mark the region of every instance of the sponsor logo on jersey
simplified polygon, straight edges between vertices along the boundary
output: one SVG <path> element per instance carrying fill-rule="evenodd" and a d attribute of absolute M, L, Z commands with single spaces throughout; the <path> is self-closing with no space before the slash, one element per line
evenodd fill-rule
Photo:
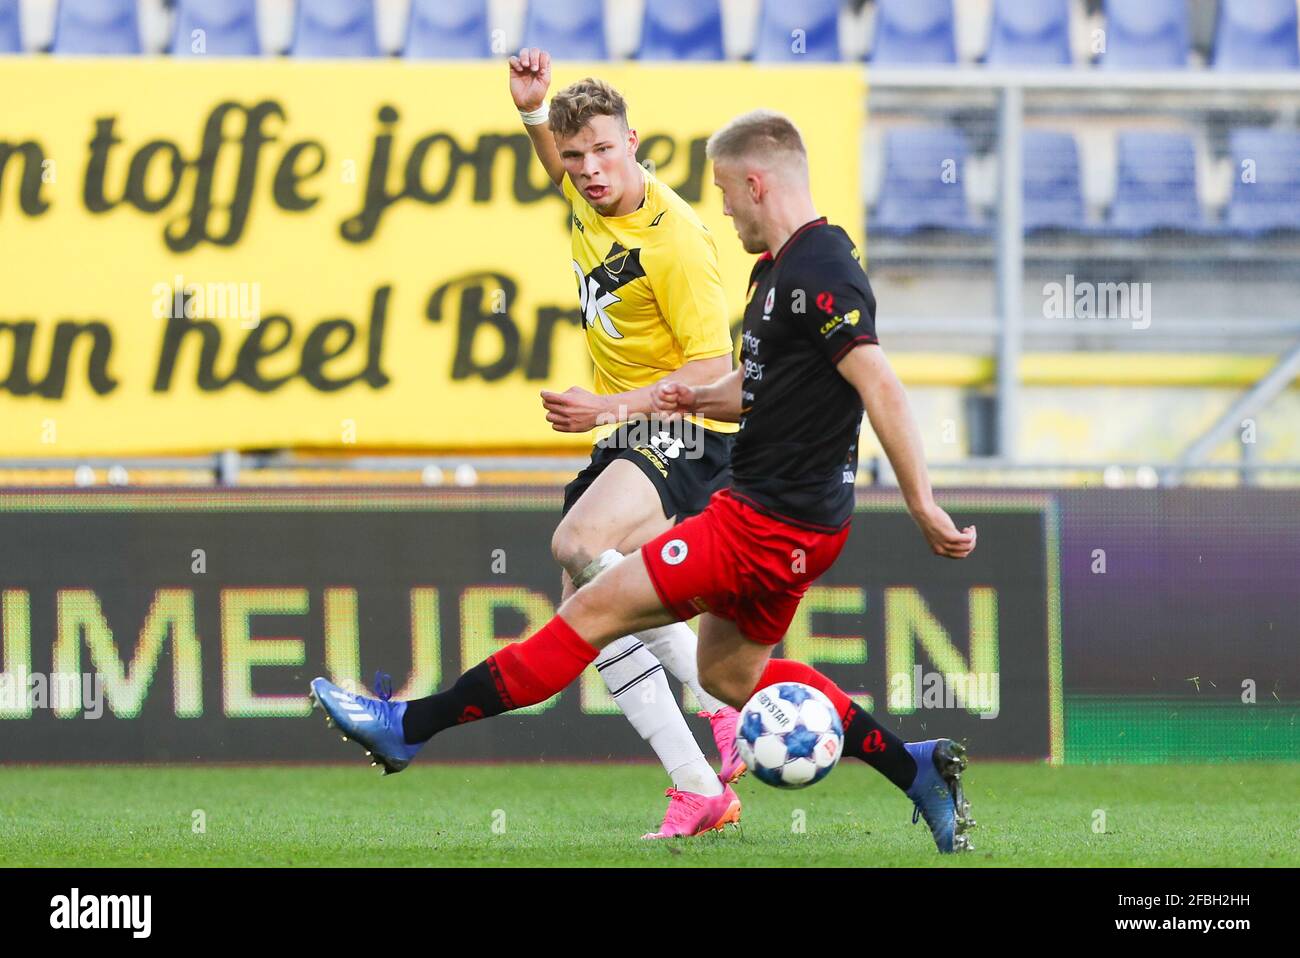
<path fill-rule="evenodd" d="M 860 309 L 855 309 L 850 311 L 843 316 L 835 316 L 820 327 L 821 335 L 826 335 L 833 331 L 842 325 L 852 326 L 856 326 L 860 319 Z"/>
<path fill-rule="evenodd" d="M 774 307 L 776 291 L 773 285 L 768 292 L 764 304 L 764 310 L 762 318 L 765 320 L 770 320 L 772 311 Z"/>
<path fill-rule="evenodd" d="M 647 446 L 636 446 L 633 450 L 640 454 L 648 460 L 656 469 L 661 475 L 667 478 L 668 472 L 666 463 L 663 457 L 655 450 Z"/>
<path fill-rule="evenodd" d="M 600 264 L 589 273 L 584 274 L 580 265 L 576 260 L 571 262 L 577 278 L 583 329 L 598 324 L 613 339 L 623 339 L 608 311 L 610 307 L 622 300 L 614 291 L 646 274 L 640 262 L 640 248 L 626 249 L 615 241 Z"/>

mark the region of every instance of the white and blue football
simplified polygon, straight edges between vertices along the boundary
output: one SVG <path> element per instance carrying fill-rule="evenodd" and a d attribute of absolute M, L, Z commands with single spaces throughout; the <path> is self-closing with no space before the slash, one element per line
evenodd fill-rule
<path fill-rule="evenodd" d="M 787 682 L 772 685 L 756 692 L 741 711 L 737 727 L 736 743 L 741 756 L 750 771 L 762 782 L 780 788 L 802 788 L 820 781 L 834 768 L 842 753 L 843 731 L 840 719 L 830 701 L 822 692 L 802 683 Z"/>

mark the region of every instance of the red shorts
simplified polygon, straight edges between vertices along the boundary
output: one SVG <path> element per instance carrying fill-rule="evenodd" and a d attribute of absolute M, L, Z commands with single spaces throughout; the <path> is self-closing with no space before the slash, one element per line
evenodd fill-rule
<path fill-rule="evenodd" d="M 729 488 L 715 492 L 704 512 L 685 520 L 644 545 L 641 550 L 649 575 L 663 605 L 684 620 L 706 611 L 735 622 L 746 639 L 770 646 L 782 640 L 800 601 L 810 584 L 832 565 L 849 535 L 849 527 L 833 533 L 806 530 L 766 515 L 731 495 Z"/>

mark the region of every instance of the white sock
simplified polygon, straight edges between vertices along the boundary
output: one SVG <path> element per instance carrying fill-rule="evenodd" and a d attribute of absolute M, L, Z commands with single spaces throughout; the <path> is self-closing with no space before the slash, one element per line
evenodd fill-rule
<path fill-rule="evenodd" d="M 700 684 L 698 677 L 697 648 L 697 636 L 685 622 L 677 622 L 639 632 L 635 635 L 677 679 L 692 690 L 702 707 L 712 713 L 726 707 L 725 703 L 705 691 Z"/>
<path fill-rule="evenodd" d="M 665 626 L 644 630 L 635 634 L 659 661 L 681 682 L 690 688 L 703 708 L 713 714 L 727 705 L 703 689 L 698 678 L 697 637 L 687 624 L 679 621 Z M 575 577 L 580 585 L 626 558 L 615 550 L 606 550 Z"/>
<path fill-rule="evenodd" d="M 663 667 L 653 653 L 634 637 L 629 636 L 615 641 L 602 650 L 594 663 L 614 698 L 631 724 L 656 753 L 677 790 L 710 796 L 721 794 L 722 785 L 697 743 L 667 682 Z"/>

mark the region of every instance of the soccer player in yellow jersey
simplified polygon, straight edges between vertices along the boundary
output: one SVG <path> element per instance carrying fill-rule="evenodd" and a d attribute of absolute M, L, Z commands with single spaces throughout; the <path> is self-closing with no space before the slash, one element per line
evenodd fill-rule
<path fill-rule="evenodd" d="M 564 597 L 680 520 L 703 511 L 712 493 L 730 484 L 730 447 L 736 424 L 695 417 L 672 423 L 650 419 L 652 387 L 663 378 L 703 385 L 731 371 L 733 348 L 715 241 L 688 204 L 637 162 L 638 135 L 628 124 L 625 101 L 617 91 L 598 79 L 584 79 L 555 94 L 548 109 L 544 104 L 551 77 L 549 54 L 533 47 L 510 59 L 510 90 L 541 163 L 571 204 L 572 263 L 586 340 L 595 368 L 594 392 L 575 386 L 562 393 L 542 392 L 547 419 L 559 432 L 584 433 L 609 422 L 621 424 L 594 445 L 589 465 L 566 487 L 562 519 L 552 541 L 553 554 L 563 568 Z M 736 711 L 704 690 L 698 680 L 695 633 L 679 622 L 620 639 L 606 648 L 594 663 L 624 714 L 656 752 L 673 782 L 663 827 L 646 838 L 699 834 L 739 820 L 740 802 L 729 785 L 745 771 L 734 745 Z M 707 712 L 722 759 L 721 775 L 715 774 L 698 746 L 667 683 L 664 666 L 691 689 Z"/>

